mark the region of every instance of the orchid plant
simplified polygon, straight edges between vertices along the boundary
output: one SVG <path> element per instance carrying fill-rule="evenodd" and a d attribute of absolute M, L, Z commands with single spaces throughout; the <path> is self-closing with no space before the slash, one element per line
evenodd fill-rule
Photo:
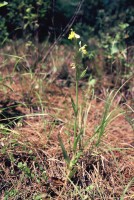
<path fill-rule="evenodd" d="M 74 100 L 71 96 L 72 109 L 73 107 L 74 115 L 74 130 L 73 134 L 72 153 L 73 151 L 72 156 L 70 159 L 69 154 L 67 151 L 60 135 L 58 137 L 59 141 L 62 151 L 63 155 L 67 165 L 67 180 L 72 178 L 72 177 L 75 173 L 77 169 L 76 170 L 76 165 L 78 161 L 78 160 L 82 154 L 82 147 L 81 143 L 83 134 L 83 129 L 78 127 L 80 126 L 78 124 L 79 104 L 78 99 L 79 89 L 78 84 L 79 86 L 79 80 L 83 77 L 85 76 L 86 72 L 87 69 L 82 70 L 81 63 L 82 58 L 86 55 L 87 57 L 88 53 L 86 49 L 87 45 L 86 44 L 82 45 L 82 43 L 80 39 L 80 35 L 74 32 L 72 28 L 71 31 L 68 37 L 68 39 L 73 41 L 76 49 L 74 58 L 74 62 L 70 65 L 75 69 L 75 95 L 76 99 Z"/>

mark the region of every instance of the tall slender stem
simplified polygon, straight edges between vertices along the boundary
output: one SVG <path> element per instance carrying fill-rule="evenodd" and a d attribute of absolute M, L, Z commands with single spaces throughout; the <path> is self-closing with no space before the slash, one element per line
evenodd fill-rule
<path fill-rule="evenodd" d="M 76 92 L 75 90 L 76 96 L 76 105 L 75 118 L 76 122 L 77 122 L 78 108 L 78 80 L 76 78 Z M 76 73 L 77 75 L 77 70 Z"/>
<path fill-rule="evenodd" d="M 74 129 L 74 141 L 75 143 L 78 133 L 77 135 L 78 125 L 78 90 L 79 76 L 79 67 L 77 63 L 77 56 L 78 56 L 76 53 L 75 61 L 76 65 L 75 68 L 76 66 L 75 71 L 75 94 L 76 98 L 75 103 L 75 113 L 73 114 L 75 114 Z M 76 38 L 75 41 L 76 52 L 78 52 L 78 46 Z M 76 152 L 76 147 L 74 150 L 74 155 Z"/>
<path fill-rule="evenodd" d="M 75 115 L 74 130 L 74 142 L 76 140 L 77 136 L 78 122 L 78 84 L 79 80 L 78 73 L 78 66 L 76 66 L 76 78 L 75 76 L 76 80 L 76 89 L 75 87 L 76 99 L 75 105 L 76 107 L 75 111 Z M 74 155 L 76 153 L 76 149 L 74 149 Z"/>

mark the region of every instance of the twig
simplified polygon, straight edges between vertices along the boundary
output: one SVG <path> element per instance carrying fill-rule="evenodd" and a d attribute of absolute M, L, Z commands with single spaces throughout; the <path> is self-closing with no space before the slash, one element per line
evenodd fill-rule
<path fill-rule="evenodd" d="M 42 59 L 42 62 L 44 62 L 49 54 L 51 53 L 49 52 L 53 52 L 52 51 L 56 45 L 66 33 L 70 30 L 76 19 L 81 8 L 83 3 L 84 3 L 84 0 L 81 0 L 79 3 L 73 16 L 70 20 L 69 22 L 63 30 L 62 32 L 50 47 Z"/>

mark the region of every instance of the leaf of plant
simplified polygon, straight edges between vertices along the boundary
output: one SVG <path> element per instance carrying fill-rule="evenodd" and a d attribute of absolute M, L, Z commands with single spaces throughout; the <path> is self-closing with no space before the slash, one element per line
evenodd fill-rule
<path fill-rule="evenodd" d="M 94 87 L 96 83 L 96 79 L 92 79 L 89 81 L 89 85 L 93 87 Z"/>
<path fill-rule="evenodd" d="M 61 137 L 59 136 L 61 135 L 58 135 L 58 139 L 62 150 L 63 156 L 65 160 L 68 165 L 70 164 L 70 159 L 68 155 L 64 145 Z"/>
<path fill-rule="evenodd" d="M 8 4 L 5 0 L 3 3 L 0 3 L 0 7 L 6 6 Z"/>
<path fill-rule="evenodd" d="M 75 114 L 77 113 L 77 110 L 76 105 L 72 97 L 70 96 L 73 109 Z"/>
<path fill-rule="evenodd" d="M 70 179 L 73 177 L 77 170 L 76 168 L 75 168 L 71 170 L 68 177 Z"/>
<path fill-rule="evenodd" d="M 119 50 L 116 44 L 117 43 L 113 43 L 112 47 L 111 48 L 111 55 L 112 55 L 119 52 Z"/>
<path fill-rule="evenodd" d="M 81 131 L 78 136 L 75 138 L 74 137 L 74 141 L 73 150 L 75 151 L 77 147 L 79 140 L 80 142 Z"/>
<path fill-rule="evenodd" d="M 71 161 L 70 166 L 73 168 L 75 166 L 79 159 L 82 154 L 82 151 L 81 150 L 77 152 L 75 156 Z"/>
<path fill-rule="evenodd" d="M 87 71 L 87 68 L 80 74 L 80 78 L 83 78 L 85 75 Z"/>

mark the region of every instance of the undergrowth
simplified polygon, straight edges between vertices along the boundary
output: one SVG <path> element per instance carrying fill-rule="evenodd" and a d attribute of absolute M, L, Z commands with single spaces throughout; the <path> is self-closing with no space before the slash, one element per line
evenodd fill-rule
<path fill-rule="evenodd" d="M 67 54 L 68 47 L 64 46 L 56 47 L 55 51 L 51 53 L 46 63 L 40 61 L 41 51 L 37 51 L 35 46 L 22 45 L 19 50 L 20 44 L 15 49 L 10 45 L 4 48 L 1 54 L 0 95 L 0 191 L 1 199 L 8 200 L 22 200 L 26 199 L 31 200 L 56 199 L 109 200 L 118 200 L 133 199 L 133 185 L 134 181 L 133 176 L 133 161 L 132 154 L 133 146 L 132 142 L 126 142 L 124 146 L 112 145 L 110 139 L 106 139 L 115 132 L 108 131 L 111 124 L 119 118 L 124 120 L 124 116 L 129 117 L 128 121 L 132 124 L 133 109 L 131 106 L 131 99 L 132 93 L 129 84 L 132 85 L 133 76 L 129 76 L 129 80 L 121 86 L 117 85 L 119 89 L 115 90 L 109 90 L 114 88 L 111 83 L 107 91 L 101 83 L 104 83 L 105 73 L 100 81 L 100 76 L 95 76 L 93 71 L 88 68 L 90 66 L 83 67 L 83 57 L 86 56 L 90 60 L 91 56 L 91 52 L 88 54 L 86 45 L 79 41 L 81 37 L 72 30 L 69 36 L 70 39 L 74 39 L 74 43 L 75 49 Z M 127 98 L 123 89 L 126 85 L 129 87 Z M 124 102 L 126 98 L 130 99 L 130 106 Z M 129 115 L 127 116 L 126 108 L 129 108 Z M 100 110 L 96 107 L 100 105 Z M 64 63 L 64 57 L 67 57 Z M 32 55 L 37 52 L 36 56 Z"/>

